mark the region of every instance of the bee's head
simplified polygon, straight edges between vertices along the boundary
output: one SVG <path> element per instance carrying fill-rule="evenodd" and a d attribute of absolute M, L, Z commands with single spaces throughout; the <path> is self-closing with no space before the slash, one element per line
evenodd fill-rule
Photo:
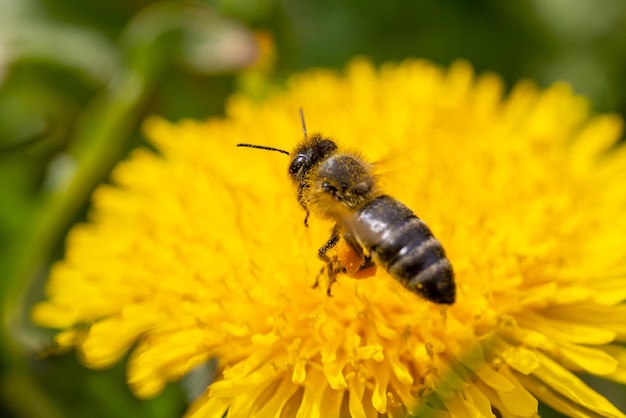
<path fill-rule="evenodd" d="M 308 136 L 306 128 L 302 109 L 300 109 L 300 113 L 304 138 L 296 147 L 292 153 L 278 148 L 252 144 L 237 144 L 238 147 L 247 147 L 279 152 L 290 156 L 291 160 L 288 169 L 289 177 L 300 189 L 307 178 L 312 169 L 327 158 L 337 150 L 337 145 L 331 140 L 322 136 L 321 134 L 315 134 Z"/>
<path fill-rule="evenodd" d="M 294 183 L 299 184 L 304 180 L 310 171 L 336 151 L 337 145 L 331 140 L 323 137 L 319 134 L 314 134 L 304 139 L 297 147 L 291 155 L 292 159 L 289 165 L 288 172 L 290 177 Z"/>
<path fill-rule="evenodd" d="M 246 147 L 272 151 L 283 153 L 292 157 L 288 170 L 290 178 L 296 183 L 303 181 L 311 169 L 335 152 L 338 146 L 331 140 L 323 137 L 319 134 L 314 134 L 304 139 L 295 149 L 292 153 L 281 149 L 261 145 L 240 143 L 237 147 Z"/>

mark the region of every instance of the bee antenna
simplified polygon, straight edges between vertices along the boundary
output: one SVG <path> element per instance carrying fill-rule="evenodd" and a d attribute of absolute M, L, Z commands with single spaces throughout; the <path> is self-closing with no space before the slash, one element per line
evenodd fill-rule
<path fill-rule="evenodd" d="M 301 119 L 302 126 L 304 137 L 305 140 L 307 137 L 307 132 L 304 115 L 302 107 L 301 109 L 300 107 L 299 111 Z"/>
<path fill-rule="evenodd" d="M 235 145 L 238 147 L 246 147 L 260 149 L 279 152 L 287 155 L 291 154 L 287 151 L 280 149 L 272 147 L 258 145 L 252 144 L 240 143 Z"/>

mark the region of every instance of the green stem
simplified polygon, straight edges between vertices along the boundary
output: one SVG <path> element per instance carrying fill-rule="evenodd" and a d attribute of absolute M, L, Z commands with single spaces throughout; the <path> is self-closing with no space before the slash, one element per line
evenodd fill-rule
<path fill-rule="evenodd" d="M 4 319 L 0 332 L 0 350 L 2 355 L 4 374 L 0 394 L 13 410 L 23 416 L 47 416 L 56 415 L 52 407 L 40 412 L 31 408 L 30 412 L 21 413 L 24 403 L 34 403 L 51 406 L 52 401 L 45 402 L 46 395 L 33 379 L 18 343 L 12 338 L 11 329 L 14 318 L 19 317 L 23 295 L 38 270 L 49 263 L 53 251 L 95 188 L 107 175 L 122 153 L 131 135 L 137 128 L 148 92 L 178 52 L 184 10 L 181 5 L 171 6 L 158 5 L 152 7 L 138 15 L 129 26 L 123 38 L 128 55 L 128 65 L 120 71 L 116 79 L 85 111 L 80 120 L 70 147 L 66 152 L 68 159 L 74 166 L 70 179 L 60 187 L 44 194 L 28 229 L 12 246 L 11 263 L 0 284 L 6 288 L 2 315 Z M 28 386 L 28 391 L 18 390 Z"/>

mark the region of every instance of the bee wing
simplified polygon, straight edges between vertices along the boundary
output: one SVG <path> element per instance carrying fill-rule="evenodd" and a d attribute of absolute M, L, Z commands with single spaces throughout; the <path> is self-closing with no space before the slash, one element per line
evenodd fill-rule
<path fill-rule="evenodd" d="M 390 195 L 399 197 L 408 190 L 410 185 L 414 186 L 415 182 L 419 180 L 423 173 L 420 173 L 420 167 L 426 167 L 423 160 L 423 156 L 416 152 L 400 152 L 394 150 L 389 152 L 374 160 L 374 173 L 382 189 Z"/>

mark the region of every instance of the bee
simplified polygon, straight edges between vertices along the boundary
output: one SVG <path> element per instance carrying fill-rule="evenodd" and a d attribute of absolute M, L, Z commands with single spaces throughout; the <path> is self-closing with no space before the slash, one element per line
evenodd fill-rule
<path fill-rule="evenodd" d="M 335 222 L 328 241 L 318 249 L 318 257 L 326 264 L 325 268 L 328 278 L 327 292 L 329 296 L 337 274 L 347 272 L 337 257 L 330 257 L 327 253 L 343 239 L 362 260 L 360 271 L 375 265 L 381 267 L 408 290 L 430 301 L 440 304 L 454 304 L 456 291 L 453 269 L 440 242 L 434 237 L 429 227 L 405 205 L 382 191 L 374 171 L 374 165 L 366 161 L 358 152 L 340 150 L 334 141 L 320 134 L 307 135 L 302 109 L 301 116 L 304 138 L 292 152 L 272 147 L 250 144 L 237 144 L 238 147 L 248 147 L 283 153 L 291 157 L 288 169 L 288 174 L 297 191 L 297 200 L 306 213 L 304 223 L 308 228 L 308 221 L 311 211 L 317 217 Z"/>

